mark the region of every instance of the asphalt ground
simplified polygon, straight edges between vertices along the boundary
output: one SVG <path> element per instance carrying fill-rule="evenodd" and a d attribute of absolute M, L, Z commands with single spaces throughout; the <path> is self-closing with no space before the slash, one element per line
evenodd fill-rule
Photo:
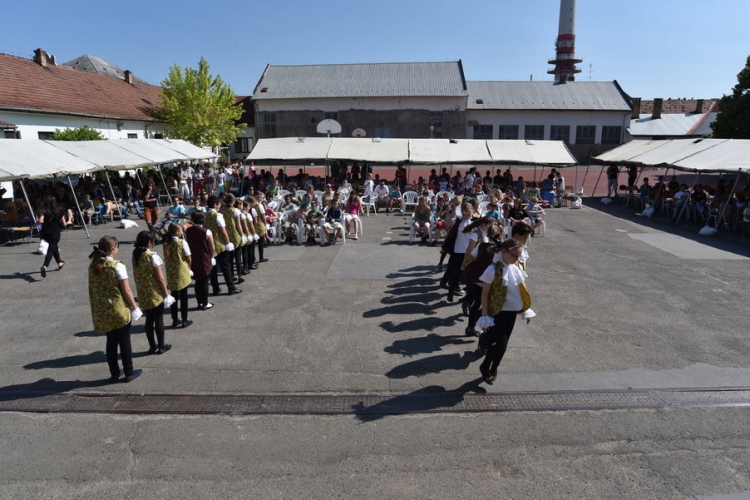
<path fill-rule="evenodd" d="M 65 268 L 40 279 L 41 258 L 29 244 L 0 247 L 0 346 L 0 400 L 9 401 L 53 395 L 169 395 L 202 396 L 379 396 L 391 400 L 413 395 L 465 394 L 474 397 L 533 392 L 701 388 L 733 390 L 750 387 L 748 313 L 744 298 L 749 271 L 750 239 L 723 233 L 713 239 L 697 235 L 698 227 L 645 218 L 616 203 L 606 206 L 585 198 L 583 210 L 548 209 L 546 236 L 530 240 L 529 285 L 537 317 L 527 326 L 518 323 L 495 385 L 480 384 L 475 340 L 464 336 L 465 319 L 438 287 L 437 248 L 408 243 L 407 219 L 390 213 L 364 218 L 364 238 L 330 247 L 279 246 L 266 249 L 269 261 L 251 274 L 240 295 L 215 297 L 213 310 L 197 311 L 191 294 L 190 328 L 166 331 L 173 349 L 162 356 L 148 356 L 142 319 L 133 325 L 134 364 L 145 373 L 130 384 L 108 384 L 103 338 L 92 332 L 87 298 L 86 272 L 91 244 L 107 233 L 121 240 L 121 258 L 127 258 L 136 232 L 107 225 L 93 227 L 91 240 L 81 229 L 65 232 L 61 246 Z M 586 411 L 441 413 L 439 405 L 407 407 L 399 417 L 375 411 L 329 416 L 271 414 L 235 416 L 223 411 L 198 417 L 188 410 L 155 415 L 48 413 L 0 412 L 0 498 L 129 498 L 135 495 L 179 499 L 190 493 L 205 498 L 744 498 L 750 486 L 747 411 L 739 401 L 728 407 Z"/>

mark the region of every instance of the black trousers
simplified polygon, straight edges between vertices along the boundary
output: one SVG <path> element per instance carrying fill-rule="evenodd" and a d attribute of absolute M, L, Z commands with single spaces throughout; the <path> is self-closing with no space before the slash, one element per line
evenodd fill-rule
<path fill-rule="evenodd" d="M 199 306 L 203 306 L 208 303 L 209 291 L 210 276 L 206 276 L 202 278 L 196 278 L 194 287 L 195 293 L 195 297 Z"/>
<path fill-rule="evenodd" d="M 247 245 L 248 249 L 248 268 L 254 264 L 256 263 L 255 250 L 257 243 L 253 242 Z"/>
<path fill-rule="evenodd" d="M 469 313 L 468 320 L 468 326 L 470 329 L 475 327 L 478 319 L 481 315 L 481 302 L 482 286 L 473 282 L 466 287 L 467 294 L 464 300 L 467 304 Z"/>
<path fill-rule="evenodd" d="M 234 251 L 229 253 L 233 253 L 233 257 L 235 265 L 236 275 L 238 278 L 242 276 L 243 264 L 243 255 L 245 246 L 239 246 L 236 247 Z"/>
<path fill-rule="evenodd" d="M 43 265 L 46 269 L 49 266 L 53 257 L 58 265 L 59 266 L 61 259 L 59 251 L 59 239 L 49 239 L 51 240 L 46 240 L 49 244 L 47 252 L 45 256 Z"/>
<path fill-rule="evenodd" d="M 182 322 L 186 321 L 188 314 L 188 287 L 183 288 L 183 289 L 171 292 L 172 297 L 175 299 L 175 303 L 170 306 L 171 319 L 175 322 L 178 320 L 178 305 Z"/>
<path fill-rule="evenodd" d="M 225 251 L 216 256 L 216 266 L 214 266 L 211 275 L 211 286 L 214 293 L 219 293 L 220 289 L 218 278 L 218 272 L 220 269 L 229 290 L 235 289 L 232 267 L 234 256 L 234 252 Z"/>
<path fill-rule="evenodd" d="M 486 356 L 481 365 L 481 369 L 489 371 L 491 375 L 496 375 L 498 367 L 506 351 L 509 339 L 513 330 L 518 311 L 501 311 L 493 317 L 495 325 L 484 333 L 488 347 Z"/>
<path fill-rule="evenodd" d="M 262 236 L 256 243 L 256 244 L 258 251 L 258 259 L 262 260 L 264 259 L 264 255 L 265 241 L 266 236 Z"/>
<path fill-rule="evenodd" d="M 161 348 L 164 347 L 164 340 L 165 334 L 163 318 L 164 312 L 164 304 L 160 303 L 156 308 L 144 310 L 145 322 L 145 331 L 148 342 L 151 349 L 155 349 L 157 346 Z M 156 343 L 154 338 L 156 334 Z"/>
<path fill-rule="evenodd" d="M 130 338 L 130 334 L 131 322 L 124 326 L 106 333 L 106 355 L 111 377 L 118 377 L 120 373 L 118 361 L 118 347 L 122 361 L 124 374 L 128 376 L 132 374 L 133 370 L 132 350 Z"/>
<path fill-rule="evenodd" d="M 454 253 L 449 257 L 448 265 L 441 283 L 448 285 L 449 289 L 455 292 L 459 290 L 461 273 L 462 273 L 461 267 L 465 253 Z"/>

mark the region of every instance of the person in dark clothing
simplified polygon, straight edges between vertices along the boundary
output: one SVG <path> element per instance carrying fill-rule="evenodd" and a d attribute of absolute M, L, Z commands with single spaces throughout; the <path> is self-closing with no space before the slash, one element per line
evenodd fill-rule
<path fill-rule="evenodd" d="M 44 206 L 39 214 L 39 222 L 41 225 L 40 238 L 45 240 L 49 244 L 41 271 L 42 278 L 46 277 L 48 267 L 54 257 L 60 271 L 66 263 L 61 259 L 58 245 L 61 238 L 61 231 L 66 225 L 64 218 L 64 212 L 58 209 L 55 197 L 50 195 L 45 198 Z"/>
<path fill-rule="evenodd" d="M 195 281 L 195 296 L 200 310 L 210 309 L 214 305 L 208 302 L 210 277 L 213 267 L 214 241 L 212 233 L 203 226 L 205 219 L 205 213 L 197 211 L 191 215 L 193 224 L 185 230 L 185 237 L 191 252 L 191 261 L 190 265 Z"/>

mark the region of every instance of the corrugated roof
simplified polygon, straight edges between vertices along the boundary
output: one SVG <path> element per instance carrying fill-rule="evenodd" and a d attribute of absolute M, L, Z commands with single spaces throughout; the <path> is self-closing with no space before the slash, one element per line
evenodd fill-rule
<path fill-rule="evenodd" d="M 275 99 L 309 98 L 424 96 L 466 96 L 467 92 L 462 68 L 461 61 L 448 62 L 396 63 L 354 64 L 279 66 L 268 65 L 252 95 L 254 100 Z"/>
<path fill-rule="evenodd" d="M 575 110 L 598 111 L 619 111 L 626 112 L 631 110 L 628 98 L 616 82 L 569 82 L 562 84 L 549 81 L 468 81 L 469 98 L 466 110 Z"/>
<path fill-rule="evenodd" d="M 0 53 L 0 109 L 20 110 L 106 117 L 147 121 L 157 121 L 153 115 L 153 109 L 161 103 L 160 87 L 136 82 L 129 84 L 122 80 L 116 78 L 74 70 L 68 67 L 51 65 L 43 67 L 32 60 Z"/>
<path fill-rule="evenodd" d="M 660 118 L 654 119 L 651 114 L 641 114 L 638 119 L 632 119 L 629 126 L 628 131 L 633 137 L 671 137 L 686 136 L 691 129 L 702 120 L 704 114 L 694 114 L 662 114 Z M 713 112 L 708 115 L 707 119 L 703 121 L 697 129 L 691 133 L 691 136 L 700 136 L 712 133 L 710 125 L 717 118 L 718 112 Z"/>

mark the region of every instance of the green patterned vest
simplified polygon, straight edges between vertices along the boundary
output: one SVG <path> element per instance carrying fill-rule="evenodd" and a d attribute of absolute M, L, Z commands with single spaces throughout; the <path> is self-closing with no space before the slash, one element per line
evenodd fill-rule
<path fill-rule="evenodd" d="M 501 311 L 507 296 L 508 287 L 504 285 L 502 276 L 504 267 L 502 261 L 495 263 L 495 277 L 491 286 L 488 299 L 488 303 L 489 315 L 494 317 Z M 521 283 L 519 287 L 523 305 L 521 310 L 524 311 L 530 308 L 531 304 L 531 299 L 527 289 L 525 283 Z"/>
<path fill-rule="evenodd" d="M 266 225 L 261 215 L 260 210 L 256 208 L 256 212 L 257 216 L 254 218 L 254 222 L 256 233 L 260 237 L 264 237 L 267 233 L 266 229 Z"/>
<path fill-rule="evenodd" d="M 178 238 L 173 238 L 169 245 L 169 259 L 165 259 L 165 263 L 167 278 L 167 286 L 172 291 L 179 291 L 190 285 L 191 281 L 190 270 L 184 251 L 183 244 L 183 240 Z"/>
<path fill-rule="evenodd" d="M 461 270 L 464 270 L 474 259 L 469 252 L 465 252 L 461 267 Z M 484 242 L 483 235 L 480 228 L 479 230 L 478 228 L 474 231 L 477 236 L 476 246 L 478 247 L 480 244 Z"/>
<path fill-rule="evenodd" d="M 155 273 L 155 269 L 153 265 L 153 254 L 145 251 L 141 256 L 138 262 L 134 267 L 134 277 L 137 290 L 139 307 L 145 310 L 153 309 L 163 302 L 163 298 L 161 292 Z"/>
<path fill-rule="evenodd" d="M 226 228 L 230 243 L 231 241 L 234 245 L 237 249 L 241 244 L 242 240 L 239 228 L 237 226 L 234 209 L 230 207 L 225 207 L 220 211 L 224 216 Z"/>
<path fill-rule="evenodd" d="M 217 221 L 217 214 L 219 213 L 214 210 L 209 210 L 205 216 L 205 220 L 204 227 L 212 232 L 214 243 L 214 253 L 213 257 L 215 257 L 226 250 L 226 248 Z"/>
<path fill-rule="evenodd" d="M 106 333 L 127 325 L 131 320 L 130 310 L 122 294 L 116 272 L 116 267 L 119 262 L 108 258 L 104 263 L 102 272 L 97 274 L 92 271 L 89 272 L 89 295 L 94 331 L 101 333 Z"/>

